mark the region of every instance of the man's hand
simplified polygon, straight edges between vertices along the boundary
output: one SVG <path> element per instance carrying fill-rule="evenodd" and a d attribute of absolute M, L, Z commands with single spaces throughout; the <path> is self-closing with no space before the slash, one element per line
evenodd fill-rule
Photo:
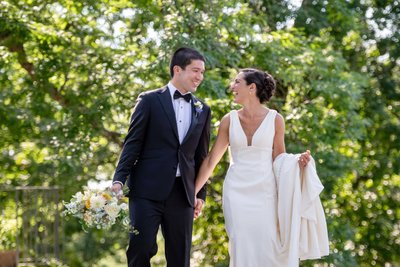
<path fill-rule="evenodd" d="M 311 155 L 309 150 L 307 150 L 307 151 L 301 154 L 298 161 L 300 166 L 300 168 L 303 168 L 307 165 L 311 158 Z"/>
<path fill-rule="evenodd" d="M 195 204 L 194 217 L 195 219 L 201 215 L 201 211 L 203 207 L 204 203 L 204 201 L 203 200 L 196 197 L 195 200 Z"/>
<path fill-rule="evenodd" d="M 113 183 L 110 189 L 111 189 L 112 192 L 116 193 L 116 194 L 118 198 L 122 198 L 123 194 L 122 189 L 122 185 L 119 183 Z"/>

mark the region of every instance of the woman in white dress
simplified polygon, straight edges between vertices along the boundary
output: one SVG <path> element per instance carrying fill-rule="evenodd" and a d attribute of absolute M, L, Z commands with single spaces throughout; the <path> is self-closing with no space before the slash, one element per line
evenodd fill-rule
<path fill-rule="evenodd" d="M 277 111 L 267 108 L 263 103 L 267 102 L 272 96 L 276 86 L 273 77 L 267 73 L 254 69 L 245 69 L 240 71 L 230 86 L 234 95 L 234 101 L 243 107 L 239 110 L 234 110 L 224 116 L 221 121 L 216 142 L 201 166 L 196 182 L 196 193 L 201 189 L 211 175 L 213 170 L 229 146 L 230 150 L 230 166 L 224 182 L 223 195 L 223 208 L 227 232 L 229 240 L 230 267 L 244 267 L 287 266 L 287 259 L 279 250 L 279 241 L 277 211 L 277 192 L 273 169 L 273 160 L 280 154 L 285 152 L 284 135 L 284 119 Z M 305 167 L 310 159 L 309 151 L 300 154 L 299 163 L 301 168 Z M 195 210 L 195 216 L 198 216 L 199 210 Z"/>

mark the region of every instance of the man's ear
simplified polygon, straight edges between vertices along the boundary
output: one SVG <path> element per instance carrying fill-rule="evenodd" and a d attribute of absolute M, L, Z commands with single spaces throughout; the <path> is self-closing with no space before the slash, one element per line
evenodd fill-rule
<path fill-rule="evenodd" d="M 174 67 L 173 65 L 173 70 L 174 74 L 177 73 L 178 73 L 183 70 L 182 69 L 180 66 L 176 65 Z"/>

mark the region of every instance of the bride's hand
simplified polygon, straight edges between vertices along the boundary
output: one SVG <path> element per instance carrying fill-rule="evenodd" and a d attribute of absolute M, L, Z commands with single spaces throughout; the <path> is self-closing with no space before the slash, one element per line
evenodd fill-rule
<path fill-rule="evenodd" d="M 302 153 L 299 158 L 298 163 L 299 161 L 299 166 L 302 168 L 306 167 L 311 158 L 311 155 L 309 150 L 306 150 L 306 152 Z"/>
<path fill-rule="evenodd" d="M 197 198 L 195 198 L 195 206 L 194 215 L 194 219 L 198 218 L 201 214 L 201 211 L 203 207 L 204 203 L 205 202 L 201 199 Z"/>

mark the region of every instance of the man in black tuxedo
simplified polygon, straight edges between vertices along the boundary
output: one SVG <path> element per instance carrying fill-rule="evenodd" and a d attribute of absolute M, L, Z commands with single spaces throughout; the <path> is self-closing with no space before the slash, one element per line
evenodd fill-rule
<path fill-rule="evenodd" d="M 129 129 L 115 173 L 112 188 L 113 192 L 119 192 L 126 181 L 129 188 L 129 204 L 131 223 L 139 233 L 131 233 L 129 247 L 127 251 L 128 266 L 143 267 L 150 266 L 150 260 L 157 252 L 156 237 L 160 224 L 165 241 L 165 254 L 168 267 L 186 267 L 190 265 L 190 255 L 193 219 L 201 209 L 205 198 L 205 189 L 200 190 L 197 196 L 193 195 L 196 176 L 202 162 L 208 153 L 211 113 L 210 108 L 190 93 L 194 93 L 203 79 L 205 68 L 205 58 L 197 51 L 190 48 L 179 48 L 173 55 L 170 65 L 171 79 L 167 86 L 140 94 L 132 115 Z"/>

